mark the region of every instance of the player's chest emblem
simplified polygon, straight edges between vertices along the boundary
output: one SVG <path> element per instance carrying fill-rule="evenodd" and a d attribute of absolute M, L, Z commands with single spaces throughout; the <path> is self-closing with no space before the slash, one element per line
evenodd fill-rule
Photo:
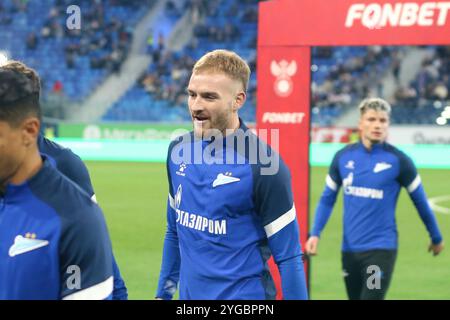
<path fill-rule="evenodd" d="M 240 180 L 240 179 L 236 177 L 232 177 L 232 173 L 231 172 L 227 172 L 224 174 L 220 173 L 218 174 L 216 179 L 214 180 L 212 185 L 213 187 L 214 188 L 219 186 L 222 185 L 239 182 Z"/>
<path fill-rule="evenodd" d="M 385 162 L 381 162 L 376 164 L 373 170 L 374 173 L 379 173 L 379 172 L 387 170 L 391 168 L 393 166 L 390 164 Z"/>
<path fill-rule="evenodd" d="M 12 257 L 30 252 L 41 248 L 49 245 L 49 241 L 45 240 L 36 239 L 36 235 L 34 234 L 27 233 L 25 237 L 21 235 L 16 236 L 13 244 L 9 250 L 9 256 Z"/>

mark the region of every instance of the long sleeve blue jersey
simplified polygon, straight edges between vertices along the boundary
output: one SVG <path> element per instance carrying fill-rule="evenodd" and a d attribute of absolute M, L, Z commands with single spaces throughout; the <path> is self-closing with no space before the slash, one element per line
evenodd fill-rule
<path fill-rule="evenodd" d="M 46 156 L 49 162 L 63 174 L 68 178 L 74 182 L 80 187 L 95 201 L 96 201 L 94 190 L 91 181 L 89 173 L 85 165 L 78 155 L 77 155 L 70 150 L 52 141 L 51 141 L 40 135 L 38 138 L 38 147 L 41 154 Z M 117 263 L 113 254 L 113 265 L 114 283 L 113 300 L 126 300 L 128 297 L 127 289 L 123 280 Z"/>
<path fill-rule="evenodd" d="M 412 160 L 404 153 L 388 143 L 375 144 L 370 151 L 360 142 L 345 147 L 335 155 L 326 178 L 326 185 L 317 208 L 314 225 L 311 235 L 316 236 L 320 235 L 330 216 L 340 188 L 342 187 L 344 200 L 344 230 L 342 250 L 346 252 L 358 252 L 376 249 L 396 249 L 398 245 L 397 240 L 397 230 L 395 216 L 395 211 L 399 193 L 401 187 L 405 187 L 427 229 L 433 243 L 440 243 L 442 239 L 435 217 L 429 205 L 419 176 Z"/>
<path fill-rule="evenodd" d="M 0 300 L 7 299 L 107 299 L 111 297 L 113 286 L 111 246 L 105 221 L 101 210 L 81 188 L 59 172 L 45 159 L 42 167 L 39 172 L 27 181 L 19 185 L 8 184 L 4 193 L 0 197 Z"/>
<path fill-rule="evenodd" d="M 194 139 L 192 132 L 176 140 L 170 145 L 167 162 L 169 185 L 169 195 L 167 213 L 167 231 L 165 236 L 163 258 L 158 289 L 156 296 L 165 299 L 171 299 L 179 284 L 179 299 L 274 299 L 276 294 L 274 284 L 268 268 L 267 261 L 272 254 L 281 274 L 284 299 L 306 299 L 307 295 L 296 215 L 291 188 L 289 170 L 279 156 L 279 170 L 273 175 L 263 175 L 265 165 L 260 158 L 252 161 L 249 150 L 256 146 L 262 152 L 272 154 L 271 148 L 261 141 L 242 123 L 239 131 L 218 141 Z M 188 157 L 188 161 L 180 163 L 174 160 L 178 154 Z M 237 147 L 239 138 L 244 145 L 245 153 Z M 203 154 L 200 162 L 194 160 L 199 154 Z"/>

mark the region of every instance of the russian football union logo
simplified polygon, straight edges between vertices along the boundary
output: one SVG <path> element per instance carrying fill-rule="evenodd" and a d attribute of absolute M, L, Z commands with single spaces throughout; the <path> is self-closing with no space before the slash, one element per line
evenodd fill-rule
<path fill-rule="evenodd" d="M 280 62 L 273 60 L 270 67 L 272 75 L 276 77 L 274 85 L 274 89 L 277 95 L 281 97 L 288 97 L 292 93 L 293 89 L 293 82 L 291 77 L 295 75 L 297 71 L 297 64 L 295 60 L 290 62 L 290 63 L 285 60 L 281 60 Z"/>

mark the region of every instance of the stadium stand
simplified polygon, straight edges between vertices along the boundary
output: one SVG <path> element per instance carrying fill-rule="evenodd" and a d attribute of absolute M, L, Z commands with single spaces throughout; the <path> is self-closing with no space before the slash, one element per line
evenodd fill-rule
<path fill-rule="evenodd" d="M 385 74 L 391 71 L 394 59 L 393 58 L 400 49 L 389 47 L 371 46 L 373 47 L 314 47 L 312 53 L 312 123 L 321 126 L 329 126 L 333 124 L 334 120 L 350 108 L 354 108 L 363 97 L 372 96 L 383 96 L 383 89 L 382 80 Z"/>
<path fill-rule="evenodd" d="M 146 11 L 141 8 L 148 8 L 154 1 L 139 1 L 109 0 L 103 1 L 67 0 L 20 1 L 14 0 L 4 0 L 0 5 L 0 23 L 3 27 L 0 36 L 0 42 L 4 50 L 12 53 L 11 58 L 24 61 L 40 73 L 43 81 L 43 99 L 51 99 L 58 95 L 62 95 L 72 102 L 76 102 L 84 99 L 112 72 L 117 72 L 126 56 L 131 42 L 132 29 Z M 67 15 L 66 8 L 70 5 L 78 5 L 83 13 L 82 19 L 81 30 L 69 30 L 66 26 Z"/>
<path fill-rule="evenodd" d="M 145 72 L 136 85 L 132 88 L 104 115 L 103 120 L 110 121 L 134 120 L 139 121 L 188 121 L 190 117 L 185 108 L 187 97 L 185 91 L 193 64 L 204 52 L 219 48 L 227 48 L 235 51 L 249 61 L 253 71 L 255 71 L 256 63 L 256 40 L 257 0 L 233 1 L 223 1 L 217 0 L 207 1 L 202 0 L 186 2 L 181 11 L 186 12 L 192 16 L 198 15 L 206 19 L 200 19 L 194 29 L 194 35 L 189 44 L 177 53 L 156 45 L 150 52 L 153 58 L 152 64 Z M 246 107 L 242 109 L 241 115 L 245 120 L 254 122 L 256 106 L 256 73 L 253 72 L 249 85 L 249 93 Z"/>
<path fill-rule="evenodd" d="M 73 0 L 53 0 L 33 1 L 5 0 L 0 3 L 0 26 L 4 28 L 0 35 L 1 49 L 12 53 L 11 58 L 25 61 L 42 75 L 43 83 L 43 98 L 50 116 L 59 117 L 57 105 L 83 102 L 110 74 L 118 72 L 129 51 L 133 35 L 133 28 L 151 7 L 155 4 L 156 0 L 107 0 L 103 1 Z M 193 64 L 204 52 L 219 48 L 234 50 L 248 61 L 253 71 L 250 81 L 246 107 L 241 110 L 241 117 L 248 122 L 254 122 L 256 111 L 256 48 L 258 9 L 258 0 L 181 0 L 177 1 L 169 0 L 155 27 L 149 33 L 147 41 L 147 54 L 152 57 L 152 62 L 136 83 L 105 112 L 102 121 L 190 121 L 186 108 L 186 95 L 185 91 Z M 448 104 L 450 85 L 450 47 L 427 47 L 428 53 L 412 82 L 406 85 L 399 82 L 400 55 L 408 48 L 402 47 L 374 47 L 315 47 L 312 51 L 311 75 L 312 79 L 311 95 L 312 121 L 313 126 L 329 126 L 366 96 L 383 95 L 383 77 L 390 73 L 394 76 L 396 89 L 392 98 L 393 109 L 392 122 L 399 124 L 434 124 L 442 109 Z M 173 50 L 166 45 L 167 35 L 184 15 L 189 15 L 189 21 L 194 25 L 192 37 L 181 50 Z M 64 9 L 73 4 L 80 6 L 83 13 L 82 30 L 68 30 L 65 26 L 67 15 Z"/>
<path fill-rule="evenodd" d="M 187 2 L 191 7 L 184 6 L 184 12 L 196 8 L 203 19 L 198 19 L 194 29 L 194 34 L 189 44 L 176 53 L 157 46 L 151 50 L 153 62 L 138 81 L 102 118 L 107 121 L 189 121 L 189 116 L 185 110 L 187 96 L 185 92 L 193 62 L 204 52 L 219 48 L 227 48 L 236 51 L 248 61 L 253 71 L 249 86 L 249 93 L 246 107 L 241 110 L 241 116 L 245 121 L 254 122 L 256 110 L 256 39 L 258 12 L 256 0 L 236 1 L 201 1 Z M 356 104 L 363 96 L 382 94 L 381 75 L 387 73 L 394 64 L 394 57 L 399 49 L 388 47 L 316 47 L 312 53 L 312 121 L 314 125 L 329 126 L 345 111 Z"/>
<path fill-rule="evenodd" d="M 450 46 L 442 47 L 428 47 L 429 54 L 422 60 L 420 69 L 415 77 L 408 86 L 400 86 L 395 93 L 395 108 L 393 108 L 393 122 L 400 124 L 425 124 L 436 123 L 436 119 L 440 116 L 442 109 L 446 106 L 449 99 L 450 83 Z"/>

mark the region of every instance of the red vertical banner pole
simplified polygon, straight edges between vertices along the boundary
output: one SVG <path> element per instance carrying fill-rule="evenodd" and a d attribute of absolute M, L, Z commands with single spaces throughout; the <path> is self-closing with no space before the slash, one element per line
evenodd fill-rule
<path fill-rule="evenodd" d="M 279 130 L 279 146 L 274 145 L 274 141 L 268 141 L 274 149 L 278 151 L 289 168 L 291 173 L 295 207 L 300 230 L 300 239 L 303 249 L 308 236 L 309 214 L 309 155 L 310 133 L 310 67 L 311 51 L 310 47 L 292 47 L 260 46 L 258 50 L 257 68 L 258 72 L 257 77 L 258 88 L 257 93 L 257 130 L 264 129 L 268 130 L 268 137 L 271 130 Z M 277 287 L 277 299 L 281 299 L 281 283 L 278 269 L 271 258 L 269 265 Z"/>

